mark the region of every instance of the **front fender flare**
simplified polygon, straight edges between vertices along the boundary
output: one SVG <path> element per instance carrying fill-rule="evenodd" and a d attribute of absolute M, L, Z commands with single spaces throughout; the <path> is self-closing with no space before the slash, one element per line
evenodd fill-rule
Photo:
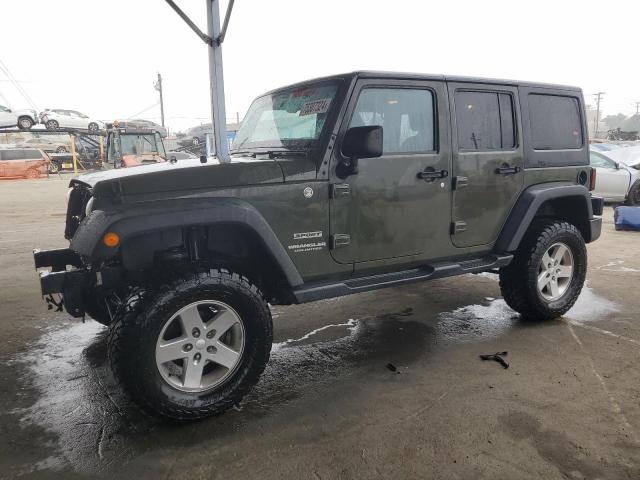
<path fill-rule="evenodd" d="M 273 259 L 281 268 L 290 285 L 294 287 L 303 284 L 302 277 L 279 240 L 264 217 L 250 204 L 236 199 L 216 198 L 208 200 L 173 200 L 169 202 L 156 202 L 135 206 L 124 206 L 115 211 L 96 210 L 83 220 L 71 242 L 71 249 L 92 261 L 108 258 L 116 254 L 118 247 L 110 248 L 103 244 L 101 240 L 107 231 L 114 232 L 120 236 L 120 245 L 128 239 L 141 234 L 177 227 L 222 223 L 241 224 L 253 230 L 262 240 Z"/>

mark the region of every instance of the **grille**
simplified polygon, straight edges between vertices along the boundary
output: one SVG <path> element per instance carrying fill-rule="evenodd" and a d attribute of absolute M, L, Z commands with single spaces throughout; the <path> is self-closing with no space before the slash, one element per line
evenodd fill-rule
<path fill-rule="evenodd" d="M 90 188 L 81 184 L 74 184 L 69 195 L 69 199 L 67 209 L 65 231 L 65 238 L 69 240 L 73 237 L 80 223 L 85 216 L 85 208 L 87 203 L 92 196 L 92 192 Z"/>

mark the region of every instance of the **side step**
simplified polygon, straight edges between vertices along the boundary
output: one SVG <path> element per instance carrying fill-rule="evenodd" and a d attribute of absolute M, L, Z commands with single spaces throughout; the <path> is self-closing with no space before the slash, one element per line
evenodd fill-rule
<path fill-rule="evenodd" d="M 492 254 L 481 258 L 457 262 L 442 262 L 402 271 L 345 280 L 335 283 L 307 284 L 293 291 L 298 303 L 303 303 L 368 291 L 384 288 L 468 273 L 476 273 L 496 269 L 508 265 L 511 261 L 514 255 L 506 254 Z"/>

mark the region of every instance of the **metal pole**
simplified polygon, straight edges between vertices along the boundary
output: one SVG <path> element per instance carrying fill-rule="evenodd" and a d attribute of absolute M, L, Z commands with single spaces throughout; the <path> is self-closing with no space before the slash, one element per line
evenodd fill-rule
<path fill-rule="evenodd" d="M 230 161 L 226 130 L 225 100 L 224 91 L 222 57 L 221 45 L 214 41 L 208 44 L 209 55 L 211 107 L 212 120 L 214 133 L 213 133 L 216 155 L 221 163 Z M 212 39 L 218 39 L 221 33 L 220 23 L 219 0 L 205 0 L 207 8 L 208 37 Z"/>
<path fill-rule="evenodd" d="M 596 117 L 595 121 L 594 138 L 597 138 L 598 134 L 599 125 L 600 111 L 600 105 L 601 97 L 607 92 L 597 92 L 597 93 L 593 95 L 597 98 L 596 103 L 597 101 Z"/>
<path fill-rule="evenodd" d="M 161 124 L 164 128 L 165 126 L 164 109 L 163 99 L 163 95 L 162 78 L 160 73 L 157 74 L 158 79 L 157 84 L 157 88 L 159 92 L 160 99 L 161 117 Z"/>
<path fill-rule="evenodd" d="M 73 167 L 74 175 L 78 175 L 78 167 L 77 154 L 75 146 L 75 142 L 76 138 L 74 134 L 70 134 L 71 142 L 70 144 L 72 157 L 73 161 Z"/>

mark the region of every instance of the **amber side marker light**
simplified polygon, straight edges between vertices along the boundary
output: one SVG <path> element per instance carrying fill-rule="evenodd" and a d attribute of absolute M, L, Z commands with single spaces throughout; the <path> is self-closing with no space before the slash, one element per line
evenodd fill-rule
<path fill-rule="evenodd" d="M 111 247 L 115 247 L 119 245 L 120 241 L 119 235 L 114 232 L 108 232 L 104 235 L 103 240 L 103 242 L 106 246 Z"/>

